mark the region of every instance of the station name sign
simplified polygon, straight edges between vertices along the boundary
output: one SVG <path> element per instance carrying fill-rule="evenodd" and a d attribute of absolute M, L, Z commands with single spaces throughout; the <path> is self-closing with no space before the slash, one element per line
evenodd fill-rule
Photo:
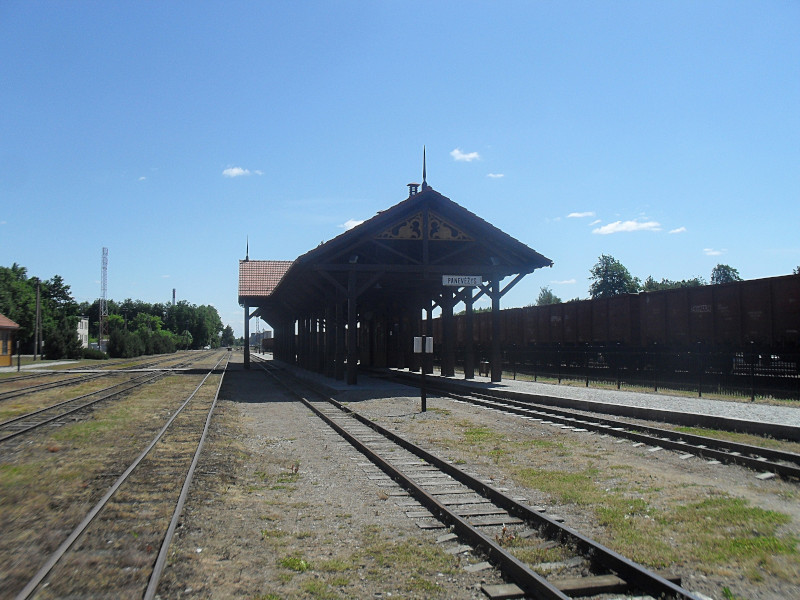
<path fill-rule="evenodd" d="M 455 286 L 459 287 L 470 286 L 479 286 L 482 282 L 482 276 L 460 275 L 442 275 L 442 282 L 443 286 Z"/>

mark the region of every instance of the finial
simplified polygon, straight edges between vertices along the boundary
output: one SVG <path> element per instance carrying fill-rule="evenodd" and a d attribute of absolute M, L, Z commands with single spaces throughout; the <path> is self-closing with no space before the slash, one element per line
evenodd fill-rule
<path fill-rule="evenodd" d="M 428 188 L 428 187 L 426 179 L 426 150 L 424 145 L 423 148 L 423 174 L 422 189 L 423 191 Z"/>
<path fill-rule="evenodd" d="M 249 261 L 249 234 L 247 237 L 246 256 L 245 260 L 248 261 Z"/>

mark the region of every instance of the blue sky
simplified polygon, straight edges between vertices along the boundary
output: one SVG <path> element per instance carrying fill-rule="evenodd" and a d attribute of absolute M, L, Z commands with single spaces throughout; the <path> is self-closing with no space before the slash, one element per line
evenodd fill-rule
<path fill-rule="evenodd" d="M 800 2 L 478 2 L 354 1 L 318 2 L 30 2 L 0 1 L 0 265 L 20 264 L 42 279 L 62 275 L 79 301 L 99 297 L 102 247 L 109 248 L 108 296 L 115 300 L 170 301 L 174 287 L 180 300 L 213 305 L 240 336 L 244 317 L 237 303 L 238 260 L 244 257 L 247 236 L 252 259 L 290 260 L 407 197 L 406 183 L 421 180 L 422 147 L 426 146 L 429 185 L 554 261 L 555 267 L 530 274 L 503 299 L 504 306 L 528 305 L 546 285 L 564 300 L 588 296 L 589 271 L 601 254 L 611 254 L 640 279 L 708 277 L 716 263 L 729 264 L 747 279 L 789 274 L 800 262 Z"/>

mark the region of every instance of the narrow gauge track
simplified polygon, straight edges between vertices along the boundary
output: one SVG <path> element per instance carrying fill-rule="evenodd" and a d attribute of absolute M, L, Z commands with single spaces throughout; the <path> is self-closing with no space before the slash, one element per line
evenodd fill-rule
<path fill-rule="evenodd" d="M 110 370 L 101 372 L 81 373 L 80 369 L 74 370 L 64 370 L 57 373 L 51 372 L 0 380 L 0 384 L 14 383 L 48 375 L 53 376 L 69 375 L 69 378 L 46 382 L 0 392 L 0 402 L 6 400 L 25 395 L 68 385 L 73 385 L 124 372 L 117 370 Z M 150 368 L 175 360 L 175 355 L 163 360 L 146 362 L 136 366 L 137 369 Z"/>
<path fill-rule="evenodd" d="M 426 386 L 440 395 L 464 402 L 517 415 L 543 423 L 596 432 L 627 439 L 656 448 L 667 449 L 679 452 L 684 456 L 691 455 L 728 464 L 734 464 L 758 471 L 772 473 L 787 479 L 800 480 L 800 454 L 776 449 L 723 440 L 705 436 L 674 431 L 618 419 L 608 419 L 575 410 L 560 408 L 478 392 L 467 386 L 456 386 L 459 392 L 437 386 L 435 382 Z M 402 378 L 402 383 L 408 383 L 408 379 Z"/>
<path fill-rule="evenodd" d="M 83 597 L 153 598 L 167 558 L 167 552 L 178 523 L 205 440 L 230 356 L 227 352 L 206 374 L 191 394 L 169 418 L 155 437 L 114 483 L 15 597 L 15 600 L 23 600 L 34 596 L 41 598 Z M 215 394 L 200 398 L 198 393 L 225 360 Z M 160 548 L 154 560 L 153 553 Z"/>
<path fill-rule="evenodd" d="M 127 381 L 118 383 L 93 392 L 82 395 L 0 422 L 0 443 L 8 441 L 45 425 L 56 422 L 60 422 L 71 415 L 88 408 L 100 402 L 123 394 L 136 388 L 156 381 L 164 376 L 164 372 L 158 372 L 135 376 Z M 187 366 L 200 359 L 192 357 L 192 360 L 177 364 L 176 368 Z M 66 386 L 74 382 L 70 381 L 61 383 Z"/>
<path fill-rule="evenodd" d="M 414 515 L 431 521 L 429 528 L 448 527 L 459 539 L 486 556 L 525 594 L 536 598 L 564 600 L 577 595 L 594 595 L 610 592 L 633 591 L 661 598 L 676 598 L 699 600 L 695 594 L 631 561 L 555 520 L 510 497 L 486 481 L 482 481 L 362 416 L 316 390 L 284 373 L 267 361 L 258 359 L 253 362 L 297 398 L 387 475 L 405 489 L 426 510 Z M 574 577 L 568 580 L 549 581 L 503 547 L 500 541 L 508 534 L 528 539 L 532 543 L 559 544 L 573 557 L 565 562 L 571 566 Z M 308 393 L 299 392 L 298 387 L 306 387 Z M 593 574 L 585 578 L 586 571 Z"/>

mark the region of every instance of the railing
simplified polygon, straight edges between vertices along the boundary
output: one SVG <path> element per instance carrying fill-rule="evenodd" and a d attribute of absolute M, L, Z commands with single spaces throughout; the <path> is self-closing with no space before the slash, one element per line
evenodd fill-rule
<path fill-rule="evenodd" d="M 618 389 L 633 388 L 657 391 L 664 389 L 695 393 L 701 397 L 705 394 L 757 397 L 769 397 L 800 400 L 800 352 L 764 353 L 753 348 L 741 351 L 723 351 L 700 348 L 689 351 L 675 351 L 655 347 L 646 351 L 637 351 L 620 348 L 577 348 L 573 347 L 519 348 L 510 347 L 503 350 L 503 371 L 514 378 L 521 377 L 537 381 L 582 383 L 586 386 L 610 386 Z M 488 360 L 489 353 L 478 350 L 475 363 Z M 457 356 L 457 363 L 463 366 L 463 356 Z"/>

